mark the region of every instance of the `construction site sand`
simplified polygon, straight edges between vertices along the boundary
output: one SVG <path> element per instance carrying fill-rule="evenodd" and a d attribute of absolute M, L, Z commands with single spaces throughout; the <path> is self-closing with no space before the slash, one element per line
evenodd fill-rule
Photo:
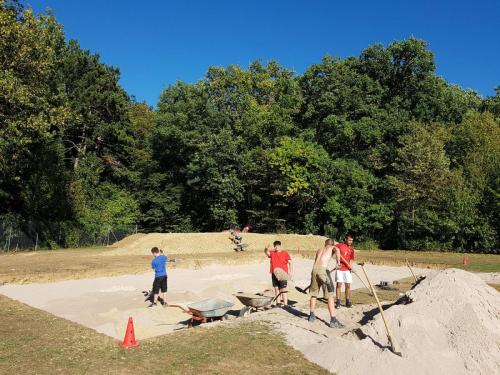
<path fill-rule="evenodd" d="M 290 344 L 303 353 L 307 359 L 333 372 L 340 374 L 372 374 L 376 375 L 407 374 L 500 374 L 500 294 L 486 284 L 477 275 L 457 269 L 450 269 L 443 271 L 434 271 L 414 289 L 407 293 L 411 303 L 393 305 L 384 311 L 391 327 L 397 350 L 403 354 L 401 358 L 388 350 L 388 340 L 381 316 L 373 305 L 374 318 L 361 326 L 360 321 L 368 313 L 359 307 L 352 309 L 341 309 L 337 314 L 339 319 L 347 325 L 348 330 L 333 330 L 326 327 L 325 322 L 329 319 L 325 309 L 318 314 L 324 322 L 307 323 L 305 310 L 297 311 L 295 315 L 302 313 L 302 319 L 290 319 L 288 312 L 274 310 L 267 315 L 286 336 Z"/>
<path fill-rule="evenodd" d="M 155 246 L 175 254 L 225 253 L 232 251 L 235 245 L 229 240 L 230 234 L 227 232 L 220 232 L 216 233 L 154 233 L 144 234 L 140 233 L 129 236 L 124 239 L 113 244 L 104 255 L 150 255 L 150 249 Z M 312 235 L 278 234 L 242 233 L 243 240 L 242 243 L 248 244 L 247 251 L 261 251 L 266 246 L 271 244 L 277 239 L 281 240 L 284 248 L 290 250 L 315 250 L 322 246 L 327 237 Z"/>
<path fill-rule="evenodd" d="M 308 360 L 339 374 L 431 374 L 442 373 L 465 374 L 487 374 L 500 373 L 500 295 L 475 274 L 453 269 L 438 271 L 415 269 L 418 274 L 426 274 L 427 278 L 407 294 L 412 303 L 391 306 L 385 311 L 398 349 L 404 356 L 399 357 L 389 351 L 387 338 L 381 318 L 374 305 L 338 309 L 336 315 L 347 327 L 341 330 L 331 329 L 326 325 L 329 318 L 326 308 L 317 309 L 318 322 L 312 323 L 307 322 L 307 295 L 300 294 L 291 287 L 290 299 L 297 302 L 296 307 L 287 310 L 275 309 L 252 314 L 246 319 L 271 321 L 285 335 L 290 345 L 302 352 Z M 141 291 L 150 289 L 153 273 L 67 281 L 44 284 L 15 285 L 11 284 L 0 286 L 0 293 L 17 300 L 96 330 L 117 339 L 122 339 L 129 316 L 133 316 L 136 336 L 139 340 L 168 333 L 185 328 L 189 316 L 175 308 L 148 308 Z M 230 266 L 214 265 L 200 269 L 173 269 L 169 271 L 168 302 L 184 305 L 207 298 L 218 297 L 234 303 L 231 313 L 236 314 L 242 306 L 232 294 L 239 291 L 250 292 L 262 291 L 271 287 L 267 260 L 259 263 Z M 410 275 L 407 267 L 396 267 L 365 265 L 372 282 L 396 280 Z M 307 259 L 294 260 L 295 268 L 295 285 L 303 287 L 308 286 L 312 261 Z M 353 278 L 353 289 L 363 287 L 358 278 Z M 486 279 L 495 280 L 499 274 L 484 274 Z"/>
<path fill-rule="evenodd" d="M 115 338 L 122 339 L 128 317 L 132 316 L 134 320 L 136 337 L 140 339 L 161 335 L 186 327 L 185 321 L 190 317 L 179 309 L 158 307 L 148 309 L 142 291 L 151 289 L 153 273 L 146 274 L 63 281 L 51 283 L 22 285 L 8 284 L 0 286 L 0 293 L 14 299 L 64 318 L 78 323 Z M 168 299 L 169 303 L 183 305 L 209 298 L 217 297 L 235 303 L 232 311 L 235 315 L 242 306 L 232 293 L 240 292 L 260 292 L 271 287 L 268 261 L 258 263 L 230 266 L 214 265 L 200 269 L 170 269 L 169 274 Z M 408 269 L 403 267 L 369 266 L 368 270 L 375 280 L 395 280 L 410 276 Z M 294 273 L 295 285 L 306 287 L 309 283 L 312 261 L 305 259 L 294 260 Z M 309 297 L 294 290 L 292 283 L 290 298 L 300 303 L 305 303 Z M 353 279 L 353 289 L 363 287 L 358 278 Z"/>

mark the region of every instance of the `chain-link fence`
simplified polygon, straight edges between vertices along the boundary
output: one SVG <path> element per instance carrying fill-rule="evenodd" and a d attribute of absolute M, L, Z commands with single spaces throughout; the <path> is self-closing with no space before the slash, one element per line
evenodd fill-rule
<path fill-rule="evenodd" d="M 70 223 L 65 222 L 61 223 L 37 223 L 25 222 L 21 223 L 14 220 L 0 220 L 0 252 L 11 252 L 27 250 L 70 248 L 97 246 L 105 246 L 110 245 L 132 234 L 136 233 L 140 230 L 137 225 L 115 228 L 110 226 L 107 228 L 101 228 L 97 231 L 90 231 L 79 228 Z"/>

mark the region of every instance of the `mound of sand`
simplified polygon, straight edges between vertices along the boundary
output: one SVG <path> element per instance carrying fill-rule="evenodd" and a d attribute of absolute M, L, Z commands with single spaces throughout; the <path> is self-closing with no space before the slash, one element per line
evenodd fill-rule
<path fill-rule="evenodd" d="M 434 374 L 438 373 L 455 374 L 500 374 L 500 293 L 487 285 L 477 276 L 471 273 L 455 269 L 450 269 L 445 271 L 432 274 L 413 290 L 408 293 L 411 303 L 395 305 L 386 310 L 386 315 L 393 332 L 397 348 L 402 353 L 403 357 L 396 356 L 387 349 L 388 340 L 381 316 L 377 314 L 374 319 L 360 328 L 362 340 L 358 341 L 357 335 L 350 333 L 344 338 L 334 337 L 300 348 L 308 359 L 334 372 L 341 374 Z"/>
<path fill-rule="evenodd" d="M 225 253 L 233 251 L 235 246 L 229 239 L 230 235 L 226 232 L 218 233 L 164 233 L 134 234 L 112 245 L 113 250 L 105 253 L 109 255 L 150 255 L 150 248 L 156 246 L 171 254 L 214 253 L 224 252 Z M 315 250 L 322 246 L 326 238 L 322 236 L 289 234 L 272 234 L 242 233 L 243 243 L 248 244 L 247 251 L 262 251 L 266 245 L 271 245 L 273 241 L 278 239 L 282 242 L 284 249 L 291 250 Z"/>

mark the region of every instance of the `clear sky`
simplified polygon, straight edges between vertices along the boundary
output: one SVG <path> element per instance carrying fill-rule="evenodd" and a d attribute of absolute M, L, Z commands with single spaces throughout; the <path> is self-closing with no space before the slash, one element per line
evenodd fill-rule
<path fill-rule="evenodd" d="M 500 86 L 500 0 L 361 0 L 357 1 L 313 0 L 143 0 L 23 0 L 38 13 L 50 8 L 64 28 L 67 39 L 77 39 L 82 47 L 100 55 L 103 62 L 120 68 L 122 85 L 129 94 L 154 106 L 162 90 L 178 80 L 192 83 L 203 77 L 209 66 L 224 66 L 235 64 L 247 68 L 250 62 L 259 59 L 264 63 L 274 58 L 283 66 L 301 73 L 311 64 L 320 62 L 325 53 L 337 57 L 358 56 L 363 49 L 374 43 L 387 43 L 413 36 L 426 40 L 435 54 L 438 74 L 450 82 L 475 91 L 484 96 L 494 95 L 494 87 Z"/>

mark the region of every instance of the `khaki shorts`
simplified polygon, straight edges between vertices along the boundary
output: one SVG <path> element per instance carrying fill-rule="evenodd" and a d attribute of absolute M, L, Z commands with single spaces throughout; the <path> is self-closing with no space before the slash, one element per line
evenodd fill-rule
<path fill-rule="evenodd" d="M 311 273 L 310 292 L 311 297 L 317 297 L 320 291 L 321 287 L 323 287 L 325 296 L 327 298 L 334 296 L 334 285 L 331 284 L 327 275 L 326 267 L 314 267 Z"/>

